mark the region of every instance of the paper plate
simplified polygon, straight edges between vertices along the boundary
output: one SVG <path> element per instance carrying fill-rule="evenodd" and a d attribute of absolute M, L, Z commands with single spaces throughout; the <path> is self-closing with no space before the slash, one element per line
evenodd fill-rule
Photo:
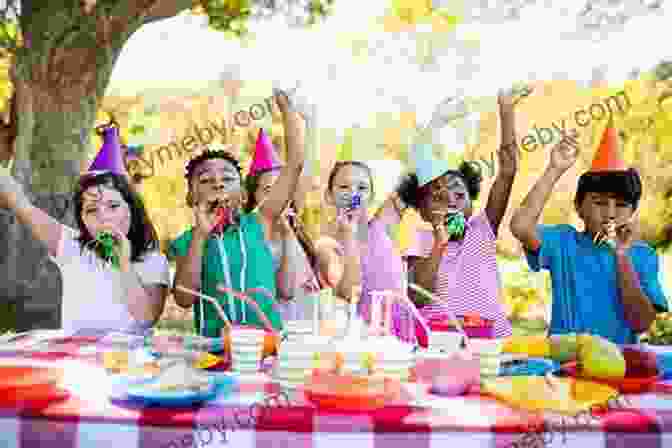
<path fill-rule="evenodd" d="M 348 375 L 339 375 L 328 373 L 313 374 L 307 381 L 304 390 L 305 397 L 318 407 L 327 409 L 351 412 L 366 412 L 384 407 L 388 402 L 398 397 L 401 392 L 400 382 L 387 378 L 383 378 L 375 380 L 371 377 L 364 377 Z M 344 384 L 354 385 L 355 383 L 359 384 L 358 390 L 345 388 Z M 372 387 L 366 387 L 366 381 L 371 381 Z M 335 390 L 348 391 L 339 393 Z M 382 383 L 385 387 L 380 387 Z"/>
<path fill-rule="evenodd" d="M 229 383 L 219 383 L 212 377 L 208 377 L 208 386 L 205 390 L 195 391 L 188 390 L 172 391 L 159 391 L 151 389 L 147 387 L 151 382 L 130 385 L 126 391 L 126 396 L 129 400 L 141 403 L 146 406 L 175 407 L 189 407 L 193 405 L 214 399 L 223 388 L 234 383 L 231 378 Z"/>
<path fill-rule="evenodd" d="M 44 405 L 68 398 L 70 394 L 61 384 L 64 373 L 62 369 L 24 366 L 1 366 L 0 371 L 0 406 L 15 406 L 22 403 L 37 406 Z"/>
<path fill-rule="evenodd" d="M 656 382 L 663 380 L 663 374 L 649 377 L 629 377 L 619 380 L 611 380 L 587 377 L 582 375 L 578 372 L 577 364 L 575 361 L 562 365 L 562 370 L 570 376 L 576 378 L 587 380 L 608 385 L 624 393 L 641 393 L 649 391 Z"/>
<path fill-rule="evenodd" d="M 549 385 L 544 377 L 536 376 L 515 376 L 513 377 L 500 377 L 483 381 L 481 388 L 481 393 L 493 396 L 513 407 L 533 412 L 550 411 L 573 416 L 583 411 L 589 411 L 591 406 L 602 405 L 612 398 L 618 396 L 618 391 L 614 388 L 607 385 L 574 378 L 561 378 L 555 377 L 552 383 L 553 387 Z"/>

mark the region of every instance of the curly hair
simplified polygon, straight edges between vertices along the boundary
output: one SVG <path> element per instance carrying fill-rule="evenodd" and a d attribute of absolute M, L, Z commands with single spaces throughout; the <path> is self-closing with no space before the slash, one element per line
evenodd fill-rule
<path fill-rule="evenodd" d="M 402 201 L 416 210 L 420 210 L 422 198 L 428 193 L 430 183 L 420 188 L 419 181 L 415 173 L 410 173 L 403 176 L 396 190 Z M 470 161 L 465 161 L 460 164 L 458 170 L 450 170 L 443 174 L 453 174 L 461 178 L 467 189 L 469 196 L 472 201 L 478 199 L 481 189 L 483 175 L 479 165 Z"/>
<path fill-rule="evenodd" d="M 189 161 L 185 168 L 185 179 L 190 180 L 196 168 L 202 163 L 208 160 L 215 159 L 221 159 L 225 160 L 235 167 L 235 168 L 242 179 L 242 169 L 238 160 L 229 152 L 222 150 L 214 150 L 206 149 L 200 154 Z"/>

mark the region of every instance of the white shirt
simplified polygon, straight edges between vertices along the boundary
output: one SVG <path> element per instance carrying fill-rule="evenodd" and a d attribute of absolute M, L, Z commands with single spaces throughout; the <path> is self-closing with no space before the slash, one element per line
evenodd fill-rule
<path fill-rule="evenodd" d="M 88 249 L 82 250 L 80 243 L 76 239 L 80 234 L 67 226 L 62 226 L 62 235 L 56 256 L 51 258 L 58 266 L 62 275 L 63 292 L 61 309 L 62 313 L 62 328 L 66 334 L 71 334 L 83 329 L 95 329 L 121 331 L 137 329 L 139 324 L 131 315 L 125 302 L 121 272 L 114 268 L 106 267 L 101 259 Z M 170 278 L 169 267 L 166 257 L 159 252 L 152 252 L 145 255 L 142 262 L 132 264 L 132 268 L 137 274 L 143 285 L 169 285 Z"/>

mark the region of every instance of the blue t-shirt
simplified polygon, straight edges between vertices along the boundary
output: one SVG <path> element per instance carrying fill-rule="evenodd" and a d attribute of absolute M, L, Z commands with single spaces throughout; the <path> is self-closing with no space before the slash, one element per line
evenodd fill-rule
<path fill-rule="evenodd" d="M 563 334 L 571 332 L 597 334 L 617 344 L 627 344 L 636 343 L 636 335 L 625 318 L 618 282 L 616 259 L 612 249 L 595 246 L 590 236 L 584 233 L 580 233 L 572 226 L 564 224 L 555 226 L 538 225 L 538 234 L 542 244 L 537 252 L 526 251 L 527 260 L 531 269 L 537 273 L 541 268 L 550 270 L 552 283 L 552 316 L 549 334 Z M 655 251 L 645 243 L 639 241 L 634 243 L 627 253 L 639 278 L 640 285 L 644 293 L 658 311 L 667 311 L 667 302 L 659 282 L 659 262 Z"/>

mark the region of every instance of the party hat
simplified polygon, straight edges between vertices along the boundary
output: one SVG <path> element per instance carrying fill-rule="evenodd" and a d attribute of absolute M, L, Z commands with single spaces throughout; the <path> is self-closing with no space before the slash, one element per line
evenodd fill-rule
<path fill-rule="evenodd" d="M 415 167 L 415 172 L 419 182 L 419 186 L 421 187 L 440 177 L 452 169 L 449 161 L 444 159 L 437 159 L 433 153 L 432 145 L 420 143 L 416 143 L 412 145 L 412 152 L 411 156 Z"/>
<path fill-rule="evenodd" d="M 249 171 L 249 175 L 254 175 L 260 172 L 280 168 L 283 166 L 276 153 L 271 141 L 262 128 L 259 132 L 256 143 L 255 151 L 251 167 Z"/>
<path fill-rule="evenodd" d="M 103 142 L 102 146 L 93 162 L 89 167 L 89 171 L 110 171 L 116 174 L 123 175 L 128 175 L 123 161 L 120 143 L 118 126 L 107 126 L 101 131 Z"/>
<path fill-rule="evenodd" d="M 354 130 L 351 128 L 345 130 L 345 134 L 342 141 L 339 146 L 337 156 L 337 161 L 347 161 L 354 160 Z"/>
<path fill-rule="evenodd" d="M 594 157 L 590 171 L 591 173 L 600 172 L 627 171 L 627 167 L 622 157 L 618 134 L 617 130 L 613 126 L 611 119 L 604 132 L 599 146 Z"/>

